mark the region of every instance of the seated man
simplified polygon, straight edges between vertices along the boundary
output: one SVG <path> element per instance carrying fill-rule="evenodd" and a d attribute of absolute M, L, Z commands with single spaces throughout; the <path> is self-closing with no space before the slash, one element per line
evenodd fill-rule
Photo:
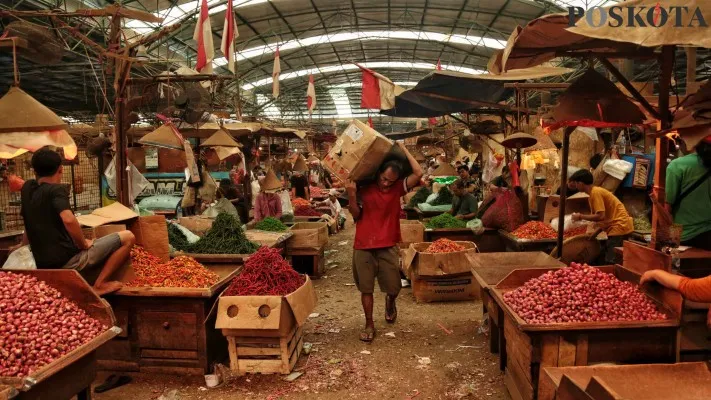
<path fill-rule="evenodd" d="M 452 205 L 452 209 L 448 212 L 453 215 L 458 219 L 468 221 L 475 218 L 478 210 L 477 202 L 473 195 L 467 191 L 465 182 L 461 180 L 456 180 L 451 186 L 452 193 L 455 195 Z"/>
<path fill-rule="evenodd" d="M 339 192 L 335 189 L 330 189 L 328 198 L 323 201 L 313 203 L 317 207 L 329 207 L 333 215 L 337 222 L 338 229 L 342 229 L 345 225 L 346 218 L 345 213 L 342 208 L 338 200 Z"/>
<path fill-rule="evenodd" d="M 25 226 L 22 245 L 29 244 L 38 268 L 43 269 L 77 269 L 86 279 L 95 276 L 99 272 L 93 286 L 96 293 L 102 295 L 118 290 L 123 286 L 120 282 L 108 280 L 128 261 L 135 238 L 132 232 L 126 230 L 108 235 L 94 241 L 85 239 L 80 225 L 70 208 L 68 186 L 61 183 L 63 169 L 60 154 L 45 147 L 35 152 L 32 158 L 32 166 L 37 178 L 26 181 L 21 190 L 21 212 Z"/>

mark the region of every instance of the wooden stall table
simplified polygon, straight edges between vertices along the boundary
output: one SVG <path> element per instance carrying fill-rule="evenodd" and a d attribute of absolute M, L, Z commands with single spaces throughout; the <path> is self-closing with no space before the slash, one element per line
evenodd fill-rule
<path fill-rule="evenodd" d="M 666 363 L 679 361 L 680 318 L 683 300 L 677 292 L 661 287 L 641 287 L 647 296 L 663 309 L 669 318 L 665 320 L 649 321 L 624 321 L 528 324 L 515 313 L 503 299 L 504 294 L 545 273 L 545 269 L 520 269 L 513 272 L 489 291 L 504 314 L 504 329 L 507 360 L 504 381 L 513 399 L 550 399 L 554 394 L 547 392 L 547 386 L 540 384 L 544 380 L 542 369 L 547 367 L 564 366 L 584 366 L 596 363 Z M 618 265 L 613 267 L 596 267 L 604 272 L 612 273 L 620 280 L 638 283 L 640 275 Z"/>
<path fill-rule="evenodd" d="M 281 232 L 275 232 L 252 229 L 245 230 L 246 237 L 251 241 L 267 247 L 281 249 L 285 249 L 288 239 L 292 237 L 293 233 L 289 231 Z"/>
<path fill-rule="evenodd" d="M 500 236 L 497 230 L 486 228 L 483 234 L 476 235 L 470 228 L 451 228 L 433 229 L 429 228 L 425 230 L 425 241 L 432 242 L 438 239 L 445 238 L 455 241 L 468 241 L 473 242 L 477 245 L 479 252 L 500 252 L 504 251 L 504 246 Z"/>
<path fill-rule="evenodd" d="M 480 298 L 482 302 L 483 313 L 488 315 L 488 320 L 490 332 L 489 337 L 490 353 L 500 353 L 500 369 L 504 370 L 506 364 L 505 341 L 503 326 L 504 314 L 490 295 L 490 289 L 501 281 L 513 271 L 519 269 L 537 269 L 541 268 L 547 270 L 565 267 L 563 263 L 543 252 L 498 252 L 494 253 L 477 253 L 472 258 L 472 271 Z"/>
<path fill-rule="evenodd" d="M 691 247 L 686 250 L 678 253 L 677 256 L 680 262 L 679 273 L 690 278 L 702 278 L 711 275 L 711 251 Z M 616 247 L 614 250 L 619 259 L 623 257 L 623 247 Z"/>
<path fill-rule="evenodd" d="M 112 310 L 106 301 L 100 298 L 77 272 L 73 270 L 17 270 L 13 272 L 31 275 L 58 290 L 65 297 L 74 302 L 91 317 L 100 321 L 109 328 L 96 337 L 65 355 L 39 369 L 26 377 L 20 378 L 0 377 L 0 399 L 3 392 L 9 393 L 17 391 L 15 397 L 8 397 L 16 400 L 70 399 L 75 396 L 79 400 L 89 400 L 92 396 L 91 384 L 96 379 L 97 363 L 97 349 L 101 348 L 122 331 L 116 326 L 116 319 Z M 15 390 L 10 391 L 1 389 L 2 385 L 12 386 Z"/>
<path fill-rule="evenodd" d="M 227 355 L 227 343 L 224 337 L 215 327 L 215 318 L 211 311 L 220 293 L 239 272 L 241 265 L 226 263 L 204 265 L 219 275 L 220 280 L 209 288 L 125 287 L 106 297 L 112 306 L 123 331 L 121 335 L 108 343 L 98 351 L 99 366 L 104 370 L 201 375 L 209 372 L 213 365 Z"/>
<path fill-rule="evenodd" d="M 540 397 L 541 400 L 566 399 L 566 395 L 571 392 L 570 388 L 565 389 L 565 379 L 577 387 L 572 389 L 581 391 L 589 397 L 571 397 L 576 398 L 642 400 L 688 400 L 707 399 L 711 398 L 711 373 L 708 362 L 695 362 L 691 363 L 665 364 L 619 365 L 609 365 L 574 367 L 547 367 L 543 369 L 541 383 L 544 393 L 554 393 L 556 397 Z"/>
<path fill-rule="evenodd" d="M 548 255 L 556 245 L 557 241 L 556 239 L 541 239 L 537 240 L 525 239 L 520 239 L 511 233 L 504 230 L 499 230 L 499 233 L 506 247 L 506 251 L 515 252 L 544 252 Z"/>
<path fill-rule="evenodd" d="M 293 235 L 290 239 L 286 241 L 286 255 L 291 258 L 292 265 L 297 271 L 308 274 L 314 279 L 318 279 L 325 271 L 325 249 L 328 243 L 328 225 L 324 222 L 299 222 L 290 227 L 290 231 Z"/>

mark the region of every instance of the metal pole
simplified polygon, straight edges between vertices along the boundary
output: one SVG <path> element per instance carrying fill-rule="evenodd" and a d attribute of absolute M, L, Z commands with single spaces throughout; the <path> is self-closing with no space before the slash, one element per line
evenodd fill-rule
<path fill-rule="evenodd" d="M 116 158 L 115 166 L 116 170 L 116 178 L 117 200 L 125 206 L 130 207 L 130 203 L 128 189 L 128 174 L 127 170 L 126 143 L 126 137 L 124 124 L 125 106 L 125 99 L 122 98 L 122 93 L 117 93 L 115 118 L 116 122 L 115 132 Z"/>
<path fill-rule="evenodd" d="M 562 257 L 564 236 L 564 225 L 567 191 L 568 158 L 569 152 L 570 135 L 577 127 L 567 127 L 564 132 L 563 137 L 561 169 L 560 201 L 559 208 L 559 214 L 557 242 L 558 256 L 560 258 Z"/>
<path fill-rule="evenodd" d="M 72 183 L 73 204 L 73 209 L 76 213 L 77 207 L 77 198 L 76 189 L 75 170 L 73 162 L 70 166 L 71 175 Z"/>

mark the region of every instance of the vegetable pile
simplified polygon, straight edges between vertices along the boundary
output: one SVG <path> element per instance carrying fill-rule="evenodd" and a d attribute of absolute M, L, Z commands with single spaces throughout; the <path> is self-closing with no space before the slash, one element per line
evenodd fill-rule
<path fill-rule="evenodd" d="M 134 246 L 131 250 L 131 258 L 136 278 L 127 284 L 127 286 L 138 287 L 171 287 L 194 288 L 207 288 L 219 281 L 219 277 L 215 272 L 211 271 L 191 257 L 185 256 L 179 256 L 172 259 L 168 262 L 164 263 L 157 257 L 148 252 L 140 246 Z"/>
<path fill-rule="evenodd" d="M 408 208 L 415 208 L 418 204 L 426 202 L 427 199 L 432 193 L 429 188 L 423 186 L 419 188 L 415 194 L 410 200 L 407 205 Z"/>
<path fill-rule="evenodd" d="M 466 222 L 458 219 L 448 213 L 444 213 L 431 219 L 425 226 L 430 229 L 451 228 L 466 228 Z"/>
<path fill-rule="evenodd" d="M 302 207 L 296 207 L 294 213 L 295 216 L 320 217 L 323 213 L 319 212 L 312 207 L 310 206 L 304 206 Z"/>
<path fill-rule="evenodd" d="M 317 197 L 327 197 L 328 195 L 328 191 L 325 191 L 320 188 L 316 186 L 310 186 L 310 194 L 312 198 Z"/>
<path fill-rule="evenodd" d="M 24 377 L 88 342 L 108 328 L 89 316 L 73 302 L 62 296 L 60 292 L 47 284 L 29 275 L 0 271 L 0 377 Z"/>
<path fill-rule="evenodd" d="M 534 240 L 557 239 L 557 233 L 554 228 L 550 226 L 550 225 L 540 221 L 529 221 L 515 229 L 511 234 L 520 239 Z M 587 225 L 584 225 L 569 229 L 564 232 L 564 238 L 568 238 L 585 234 L 587 231 Z"/>
<path fill-rule="evenodd" d="M 425 253 L 448 253 L 460 251 L 464 251 L 465 247 L 451 240 L 444 238 L 442 238 L 435 241 L 431 244 L 428 247 L 425 251 Z"/>
<path fill-rule="evenodd" d="M 170 245 L 174 248 L 179 250 L 186 248 L 190 244 L 187 239 L 185 235 L 178 227 L 173 224 L 168 222 L 168 236 Z"/>
<path fill-rule="evenodd" d="M 190 253 L 205 254 L 250 254 L 256 251 L 260 246 L 249 241 L 246 236 L 239 222 L 238 218 L 228 213 L 219 213 L 212 226 L 197 242 L 190 244 L 184 248 L 180 249 Z"/>
<path fill-rule="evenodd" d="M 285 225 L 278 219 L 271 217 L 267 217 L 260 221 L 255 225 L 256 229 L 267 231 L 276 232 L 280 232 L 285 231 L 289 228 Z"/>
<path fill-rule="evenodd" d="M 258 251 L 248 258 L 239 275 L 234 278 L 224 293 L 225 296 L 241 296 L 274 295 L 283 296 L 292 293 L 304 284 L 305 278 L 297 273 L 288 262 L 281 257 L 279 250 L 266 247 L 261 247 Z"/>
<path fill-rule="evenodd" d="M 311 203 L 309 201 L 299 197 L 295 197 L 297 198 L 292 199 L 292 204 L 295 209 L 301 207 L 310 207 Z"/>
<path fill-rule="evenodd" d="M 504 294 L 504 299 L 520 317 L 531 324 L 604 321 L 632 321 L 665 320 L 667 316 L 633 284 L 618 280 L 615 276 L 584 264 L 571 263 L 570 267 L 550 271 L 539 277 L 527 281 L 523 286 Z"/>
<path fill-rule="evenodd" d="M 453 195 L 450 190 L 446 187 L 442 187 L 439 191 L 436 198 L 429 204 L 434 206 L 452 204 L 453 200 Z"/>
<path fill-rule="evenodd" d="M 642 232 L 646 232 L 651 231 L 652 227 L 650 222 L 648 218 L 644 215 L 637 215 L 639 216 L 633 218 L 633 222 L 634 228 L 637 231 Z"/>

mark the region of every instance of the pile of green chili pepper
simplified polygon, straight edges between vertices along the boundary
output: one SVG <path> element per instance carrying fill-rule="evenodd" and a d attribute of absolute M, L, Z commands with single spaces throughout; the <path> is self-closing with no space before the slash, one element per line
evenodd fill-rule
<path fill-rule="evenodd" d="M 432 194 L 429 188 L 423 186 L 417 190 L 416 194 L 412 197 L 408 203 L 407 207 L 412 208 L 416 207 L 418 204 L 426 202 L 428 196 Z"/>
<path fill-rule="evenodd" d="M 255 228 L 261 230 L 275 232 L 281 232 L 285 231 L 289 228 L 285 225 L 278 219 L 271 217 L 267 217 L 255 224 Z"/>
<path fill-rule="evenodd" d="M 438 193 L 438 194 L 435 200 L 430 203 L 433 206 L 452 204 L 453 200 L 453 195 L 450 190 L 446 187 L 442 187 Z"/>
<path fill-rule="evenodd" d="M 466 222 L 458 219 L 448 213 L 444 213 L 440 215 L 431 219 L 425 226 L 430 229 L 455 228 L 466 228 Z"/>
<path fill-rule="evenodd" d="M 260 245 L 250 242 L 247 238 L 237 217 L 227 213 L 220 213 L 216 218 L 211 228 L 196 242 L 187 246 L 184 251 L 189 253 L 208 254 L 250 254 L 255 252 Z"/>
<path fill-rule="evenodd" d="M 171 223 L 168 223 L 168 234 L 169 242 L 172 247 L 177 250 L 183 250 L 189 246 L 190 244 L 187 239 L 185 235 L 178 227 Z"/>

